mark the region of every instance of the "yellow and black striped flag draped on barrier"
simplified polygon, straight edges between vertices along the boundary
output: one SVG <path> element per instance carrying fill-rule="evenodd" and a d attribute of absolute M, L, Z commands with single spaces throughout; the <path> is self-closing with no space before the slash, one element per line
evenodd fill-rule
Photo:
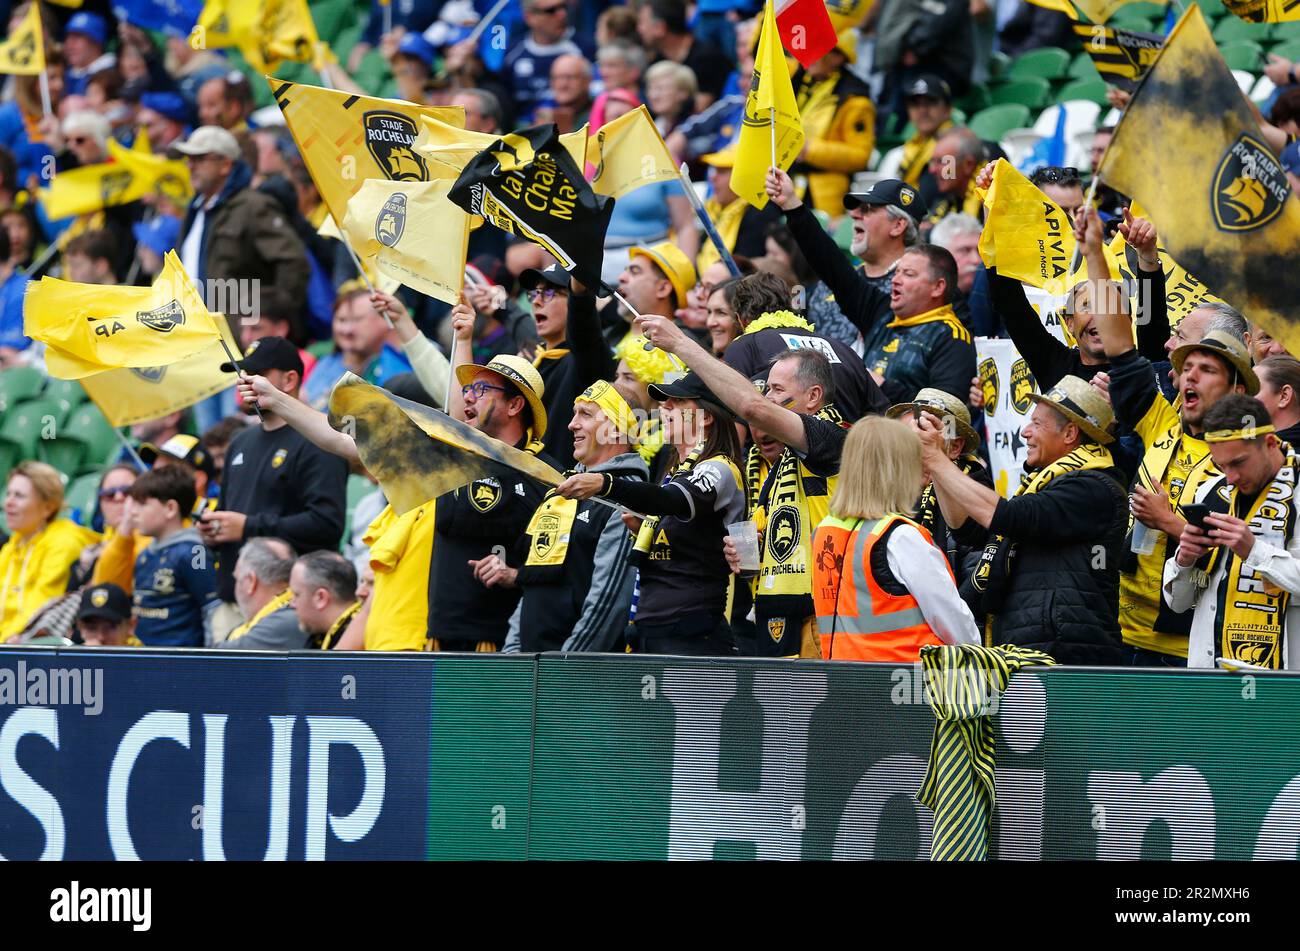
<path fill-rule="evenodd" d="M 1300 352 L 1300 329 L 1295 320 L 1296 301 L 1300 299 L 1300 273 L 1293 264 L 1300 258 L 1300 202 L 1293 200 L 1287 177 L 1256 125 L 1254 114 L 1217 49 L 1198 7 L 1191 6 L 1180 20 L 1125 111 L 1098 170 L 1103 181 L 1139 201 L 1148 210 L 1169 253 L 1216 294 L 1260 324 L 1292 352 Z"/>
<path fill-rule="evenodd" d="M 173 364 L 217 343 L 222 338 L 216 317 L 209 312 L 174 251 L 168 251 L 159 277 L 147 288 L 82 284 L 46 277 L 28 287 L 24 300 L 24 334 L 46 344 L 46 362 L 49 375 L 62 379 L 78 379 L 121 368 L 155 368 Z"/>
<path fill-rule="evenodd" d="M 995 741 L 992 717 L 1013 673 L 1025 667 L 1056 665 L 1056 661 L 1045 653 L 1012 646 L 945 645 L 921 647 L 920 660 L 924 672 L 925 698 L 936 718 L 927 772 L 916 799 L 935 813 L 930 859 L 938 861 L 981 861 L 988 857 L 989 827 L 996 798 L 995 775 Z"/>
<path fill-rule="evenodd" d="M 400 515 L 433 498 L 480 479 L 494 477 L 504 483 L 522 473 L 549 487 L 560 485 L 562 474 L 533 455 L 501 442 L 437 410 L 400 398 L 347 372 L 332 389 L 329 406 L 330 426 L 353 437 L 361 460 L 367 471 L 378 481 L 394 511 Z"/>

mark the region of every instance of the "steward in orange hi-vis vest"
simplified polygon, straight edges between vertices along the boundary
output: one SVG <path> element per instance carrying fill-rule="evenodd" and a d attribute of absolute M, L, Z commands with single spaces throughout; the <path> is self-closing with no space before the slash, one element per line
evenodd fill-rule
<path fill-rule="evenodd" d="M 916 599 L 890 570 L 885 547 L 890 531 L 902 525 L 910 525 L 932 544 L 928 530 L 912 520 L 896 513 L 876 520 L 848 519 L 828 516 L 817 529 L 813 541 L 813 595 L 824 659 L 913 663 L 918 660 L 921 646 L 944 643 L 927 622 Z"/>

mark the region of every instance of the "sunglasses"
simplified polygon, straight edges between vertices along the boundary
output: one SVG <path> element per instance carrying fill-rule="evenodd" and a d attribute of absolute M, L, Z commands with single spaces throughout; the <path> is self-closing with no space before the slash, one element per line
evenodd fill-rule
<path fill-rule="evenodd" d="M 533 7 L 531 12 L 543 15 L 553 15 L 558 13 L 567 9 L 567 5 L 562 4 L 551 6 L 552 7 Z"/>
<path fill-rule="evenodd" d="M 527 293 L 528 300 L 533 303 L 546 303 L 554 299 L 557 295 L 562 292 L 555 288 L 534 288 Z"/>
<path fill-rule="evenodd" d="M 98 493 L 99 500 L 107 500 L 122 497 L 126 497 L 130 491 L 130 487 L 116 487 L 112 488 L 101 489 Z"/>
<path fill-rule="evenodd" d="M 472 394 L 475 400 L 482 399 L 486 392 L 490 390 L 505 392 L 505 388 L 501 386 L 491 384 L 484 381 L 475 381 L 477 382 L 462 386 L 462 396 L 466 397 Z"/>
<path fill-rule="evenodd" d="M 1078 179 L 1080 176 L 1079 169 L 1072 167 L 1047 167 L 1039 170 L 1038 177 L 1047 183 L 1057 183 L 1065 180 Z"/>

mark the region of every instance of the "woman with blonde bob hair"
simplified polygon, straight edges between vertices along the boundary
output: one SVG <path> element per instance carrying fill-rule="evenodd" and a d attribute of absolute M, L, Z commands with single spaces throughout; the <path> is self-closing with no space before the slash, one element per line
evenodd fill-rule
<path fill-rule="evenodd" d="M 855 424 L 846 439 L 838 481 L 829 504 L 829 514 L 819 525 L 813 539 L 813 593 L 824 659 L 911 663 L 918 660 L 920 648 L 928 644 L 979 644 L 978 629 L 968 607 L 960 598 L 951 568 L 926 529 L 911 518 L 913 506 L 925 482 L 919 438 L 905 423 L 881 417 L 866 417 Z"/>
<path fill-rule="evenodd" d="M 11 536 L 0 550 L 0 643 L 24 630 L 29 620 L 49 599 L 66 593 L 72 568 L 86 546 L 100 540 L 98 534 L 71 521 L 57 517 L 63 503 L 64 492 L 62 479 L 58 471 L 43 462 L 26 461 L 18 463 L 9 473 L 4 499 L 4 514 Z"/>

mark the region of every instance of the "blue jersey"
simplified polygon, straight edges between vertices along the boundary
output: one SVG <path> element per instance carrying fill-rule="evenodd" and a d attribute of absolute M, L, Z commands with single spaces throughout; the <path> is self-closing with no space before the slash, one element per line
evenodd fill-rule
<path fill-rule="evenodd" d="M 136 618 L 136 635 L 145 646 L 204 647 L 204 612 L 216 599 L 217 579 L 212 557 L 195 529 L 184 529 L 160 543 L 154 541 L 138 556 L 134 571 L 133 613 Z"/>

